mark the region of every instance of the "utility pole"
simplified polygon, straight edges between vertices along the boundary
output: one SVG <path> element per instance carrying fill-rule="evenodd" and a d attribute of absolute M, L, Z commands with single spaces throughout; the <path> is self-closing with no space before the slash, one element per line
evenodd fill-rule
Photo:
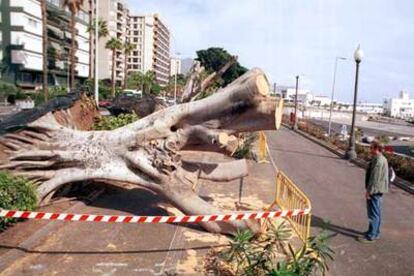
<path fill-rule="evenodd" d="M 296 78 L 296 86 L 295 103 L 294 120 L 293 130 L 295 130 L 295 132 L 298 128 L 298 120 L 297 116 L 298 102 L 298 87 L 299 79 L 299 75 L 297 75 Z"/>

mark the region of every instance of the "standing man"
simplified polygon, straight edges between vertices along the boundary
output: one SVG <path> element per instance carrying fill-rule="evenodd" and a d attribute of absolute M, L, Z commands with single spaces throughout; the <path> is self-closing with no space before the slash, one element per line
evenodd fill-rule
<path fill-rule="evenodd" d="M 388 192 L 389 179 L 388 164 L 387 160 L 383 154 L 383 145 L 376 140 L 371 143 L 370 150 L 372 155 L 372 159 L 368 166 L 366 173 L 365 184 L 366 192 L 367 210 L 369 222 L 369 228 L 364 237 L 359 239 L 359 241 L 368 243 L 373 242 L 378 239 L 380 234 L 382 201 L 383 194 Z"/>

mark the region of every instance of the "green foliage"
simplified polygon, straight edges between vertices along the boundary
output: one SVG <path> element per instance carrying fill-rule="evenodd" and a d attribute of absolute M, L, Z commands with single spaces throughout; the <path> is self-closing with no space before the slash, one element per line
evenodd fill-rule
<path fill-rule="evenodd" d="M 107 82 L 102 80 L 99 80 L 99 95 L 100 99 L 110 99 L 111 97 L 111 89 L 110 83 Z M 88 91 L 88 94 L 93 95 L 94 95 L 95 91 L 94 90 L 95 85 L 95 80 L 93 79 L 89 79 L 85 81 L 83 85 L 84 90 Z M 122 91 L 121 88 L 117 87 L 116 90 L 116 94 L 120 93 Z"/>
<path fill-rule="evenodd" d="M 389 163 L 393 168 L 395 171 L 396 175 L 412 183 L 414 183 L 414 159 L 394 154 L 391 154 L 385 153 L 385 155 Z"/>
<path fill-rule="evenodd" d="M 244 135 L 242 137 L 243 141 L 236 150 L 233 154 L 233 157 L 237 159 L 254 159 L 253 146 L 258 137 L 257 137 L 256 133 L 250 133 L 246 134 L 242 134 Z"/>
<path fill-rule="evenodd" d="M 111 50 L 113 51 L 117 50 L 121 50 L 123 46 L 122 43 L 122 41 L 115 37 L 113 37 L 109 40 L 108 40 L 105 46 L 106 48 Z"/>
<path fill-rule="evenodd" d="M 216 47 L 212 47 L 205 50 L 201 50 L 197 51 L 197 58 L 201 63 L 201 65 L 205 67 L 207 71 L 212 72 L 220 70 L 228 61 L 232 59 L 232 57 L 227 51 L 222 48 Z M 221 82 L 219 86 L 224 86 L 230 83 L 246 72 L 248 70 L 237 62 L 233 65 L 223 74 Z"/>
<path fill-rule="evenodd" d="M 390 141 L 389 137 L 384 135 L 382 135 L 375 138 L 381 143 L 385 145 L 389 143 Z"/>
<path fill-rule="evenodd" d="M 58 96 L 62 96 L 67 94 L 67 88 L 65 87 L 53 86 L 48 89 L 48 99 L 50 100 Z M 40 92 L 38 94 L 37 92 L 34 100 L 36 105 L 41 104 L 45 102 L 44 94 Z"/>
<path fill-rule="evenodd" d="M 156 95 L 161 91 L 161 87 L 156 83 L 156 79 L 155 74 L 153 71 L 147 71 L 146 73 L 138 72 L 134 72 L 128 75 L 127 84 L 127 88 L 130 89 L 138 90 L 142 91 L 144 96 Z"/>
<path fill-rule="evenodd" d="M 118 116 L 105 116 L 95 123 L 94 129 L 97 130 L 111 130 L 116 129 L 134 122 L 139 119 L 137 115 L 134 113 L 130 114 L 121 114 Z"/>
<path fill-rule="evenodd" d="M 37 197 L 36 190 L 33 184 L 27 180 L 21 177 L 15 177 L 6 172 L 0 171 L 0 209 L 15 210 L 35 210 L 37 202 Z M 8 219 L 0 218 L 0 230 L 4 230 L 10 223 L 16 222 L 16 219 Z"/>
<path fill-rule="evenodd" d="M 107 23 L 104 19 L 100 18 L 98 20 L 98 36 L 99 38 L 108 36 L 109 33 Z M 95 35 L 96 19 L 95 17 L 89 25 L 88 24 L 87 32 L 91 33 L 94 35 Z"/>
<path fill-rule="evenodd" d="M 27 97 L 26 96 L 23 91 L 23 90 L 12 84 L 0 80 L 0 100 L 3 100 L 8 98 L 6 97 L 13 95 L 14 99 L 17 100 L 24 99 Z"/>
<path fill-rule="evenodd" d="M 266 234 L 256 237 L 249 231 L 238 232 L 229 243 L 229 248 L 221 252 L 212 251 L 207 258 L 206 267 L 207 272 L 212 272 L 217 275 L 275 275 L 279 276 L 290 275 L 311 275 L 320 274 L 325 275 L 328 269 L 327 261 L 333 260 L 334 252 L 329 246 L 327 242 L 334 236 L 324 231 L 317 236 L 309 238 L 308 244 L 297 251 L 296 252 L 288 241 L 293 233 L 285 221 L 277 226 L 271 224 Z M 283 259 L 278 252 L 284 252 L 286 255 Z"/>

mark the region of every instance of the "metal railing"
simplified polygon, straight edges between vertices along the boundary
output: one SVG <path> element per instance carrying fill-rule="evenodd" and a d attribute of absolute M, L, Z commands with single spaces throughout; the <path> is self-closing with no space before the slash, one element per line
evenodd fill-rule
<path fill-rule="evenodd" d="M 274 203 L 268 209 L 272 209 L 277 206 L 283 210 L 291 210 L 296 209 L 305 210 L 309 210 L 309 213 L 301 216 L 286 217 L 294 231 L 295 231 L 304 244 L 307 244 L 308 239 L 310 234 L 311 218 L 311 203 L 307 196 L 282 172 L 280 170 L 276 178 L 276 197 Z"/>

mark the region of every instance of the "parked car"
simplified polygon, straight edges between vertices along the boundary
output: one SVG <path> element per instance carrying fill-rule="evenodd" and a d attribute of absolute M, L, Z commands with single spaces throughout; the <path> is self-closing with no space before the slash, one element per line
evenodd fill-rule
<path fill-rule="evenodd" d="M 101 100 L 103 101 L 99 101 L 99 107 L 108 107 L 112 105 L 112 102 L 109 100 Z"/>
<path fill-rule="evenodd" d="M 143 95 L 142 91 L 138 90 L 126 89 L 122 91 L 122 93 L 130 96 L 134 95 L 135 96 L 142 97 Z"/>

